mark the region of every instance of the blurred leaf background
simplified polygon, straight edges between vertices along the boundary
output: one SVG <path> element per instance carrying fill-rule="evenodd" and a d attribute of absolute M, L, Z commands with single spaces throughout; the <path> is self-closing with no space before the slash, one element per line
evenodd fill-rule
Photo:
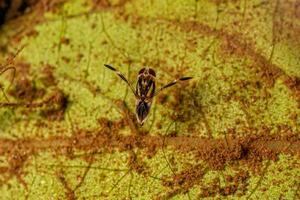
<path fill-rule="evenodd" d="M 300 109 L 300 4 L 297 0 L 282 1 L 248 0 L 172 0 L 73 0 L 35 1 L 14 1 L 6 11 L 5 21 L 0 28 L 0 61 L 3 66 L 20 48 L 20 52 L 12 61 L 17 73 L 10 88 L 11 71 L 1 74 L 1 83 L 14 106 L 8 106 L 2 95 L 0 113 L 0 199 L 299 199 L 300 171 L 299 149 Z M 149 117 L 145 125 L 134 130 L 131 123 L 135 121 L 134 112 L 135 98 L 124 82 L 102 64 L 111 64 L 121 71 L 134 86 L 138 71 L 145 66 L 155 69 L 157 76 L 157 85 L 161 86 L 181 76 L 194 76 L 193 80 L 165 90 L 156 98 Z M 120 106 L 120 102 L 126 102 L 128 108 Z"/>

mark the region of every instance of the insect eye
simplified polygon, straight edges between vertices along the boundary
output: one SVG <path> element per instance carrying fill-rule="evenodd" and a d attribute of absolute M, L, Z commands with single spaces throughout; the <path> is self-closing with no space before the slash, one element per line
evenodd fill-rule
<path fill-rule="evenodd" d="M 144 73 L 145 69 L 146 68 L 143 68 L 139 71 L 138 75 L 139 73 L 139 75 Z"/>
<path fill-rule="evenodd" d="M 156 74 L 154 70 L 150 68 L 149 70 L 149 74 L 150 74 L 155 77 L 156 77 Z"/>

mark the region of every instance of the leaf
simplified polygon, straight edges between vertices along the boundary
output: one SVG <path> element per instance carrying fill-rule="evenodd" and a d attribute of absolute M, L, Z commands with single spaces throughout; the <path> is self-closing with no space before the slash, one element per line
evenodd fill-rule
<path fill-rule="evenodd" d="M 2 54 L 0 61 L 4 65 L 8 56 L 5 49 L 14 54 L 19 46 L 26 45 L 12 63 L 17 72 L 14 82 L 7 92 L 10 102 L 0 102 L 0 191 L 2 199 L 203 199 L 217 198 L 242 199 L 295 199 L 299 198 L 300 151 L 299 130 L 300 102 L 299 33 L 296 1 L 206 1 L 148 1 L 140 0 L 92 1 L 77 0 L 69 1 L 37 2 L 26 14 L 5 23 L 1 28 L 0 37 Z M 156 84 L 158 88 L 180 77 L 194 77 L 164 90 L 155 98 L 150 115 L 142 127 L 138 126 L 135 116 L 135 97 L 128 86 L 110 70 L 103 64 L 113 64 L 134 86 L 139 70 L 147 65 L 156 71 Z M 11 80 L 9 76 L 1 75 L 0 80 L 5 86 Z"/>

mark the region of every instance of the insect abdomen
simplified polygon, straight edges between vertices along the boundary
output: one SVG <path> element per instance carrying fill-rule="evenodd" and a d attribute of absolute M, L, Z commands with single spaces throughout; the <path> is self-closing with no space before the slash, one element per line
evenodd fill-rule
<path fill-rule="evenodd" d="M 138 122 L 142 125 L 146 119 L 149 113 L 150 108 L 151 106 L 151 102 L 147 102 L 139 100 L 137 100 L 136 107 L 136 115 Z"/>

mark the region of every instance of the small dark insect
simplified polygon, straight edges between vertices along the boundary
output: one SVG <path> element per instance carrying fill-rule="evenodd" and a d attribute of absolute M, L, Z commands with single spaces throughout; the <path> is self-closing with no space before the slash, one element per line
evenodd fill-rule
<path fill-rule="evenodd" d="M 146 120 L 150 110 L 153 99 L 156 95 L 164 89 L 174 85 L 180 81 L 183 81 L 188 80 L 193 78 L 191 77 L 182 77 L 171 82 L 165 85 L 159 89 L 160 90 L 155 91 L 156 88 L 155 83 L 156 74 L 154 70 L 150 68 L 143 68 L 139 71 L 138 75 L 137 79 L 138 77 L 135 90 L 132 86 L 122 73 L 117 70 L 113 67 L 109 65 L 105 64 L 104 66 L 115 72 L 121 79 L 125 81 L 130 88 L 134 94 L 136 98 L 136 116 L 138 123 L 142 126 L 145 121 Z"/>

